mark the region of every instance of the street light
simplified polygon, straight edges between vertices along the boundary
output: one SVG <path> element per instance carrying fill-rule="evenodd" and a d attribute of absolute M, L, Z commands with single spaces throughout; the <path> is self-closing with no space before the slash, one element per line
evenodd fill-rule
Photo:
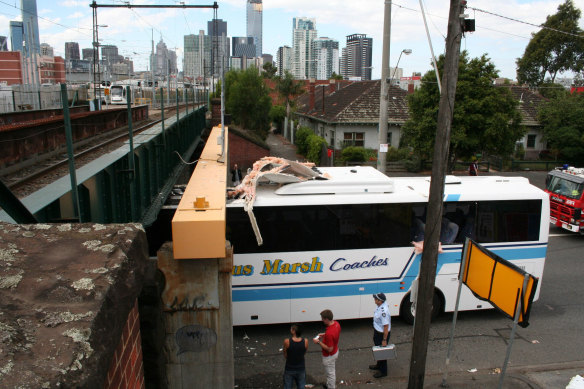
<path fill-rule="evenodd" d="M 412 53 L 412 50 L 410 49 L 403 49 L 400 53 L 400 57 L 399 55 L 398 60 L 394 69 L 394 71 L 389 81 L 390 82 L 393 80 L 398 67 L 399 63 L 401 59 L 402 54 L 404 54 L 408 55 Z"/>

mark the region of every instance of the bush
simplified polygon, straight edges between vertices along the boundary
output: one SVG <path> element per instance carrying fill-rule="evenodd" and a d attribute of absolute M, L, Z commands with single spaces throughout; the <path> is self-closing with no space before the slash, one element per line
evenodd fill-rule
<path fill-rule="evenodd" d="M 307 151 L 306 158 L 311 162 L 318 164 L 320 161 L 321 156 L 321 152 L 324 144 L 325 149 L 327 145 L 327 143 L 324 138 L 321 137 L 314 134 L 311 134 L 307 139 L 308 150 Z"/>
<path fill-rule="evenodd" d="M 368 153 L 366 149 L 362 147 L 353 146 L 349 146 L 342 150 L 341 155 L 341 159 L 345 162 L 364 162 L 368 160 Z"/>
<path fill-rule="evenodd" d="M 407 148 L 401 148 L 397 149 L 393 147 L 390 147 L 388 151 L 386 156 L 386 160 L 389 162 L 396 162 L 404 160 L 409 158 L 411 151 Z"/>
<path fill-rule="evenodd" d="M 270 120 L 275 128 L 277 133 L 281 133 L 283 128 L 285 116 L 286 116 L 286 108 L 280 105 L 274 105 L 276 106 L 272 106 L 269 114 Z"/>
<path fill-rule="evenodd" d="M 298 153 L 302 155 L 307 155 L 308 149 L 308 137 L 315 134 L 310 128 L 306 127 L 300 127 L 295 134 L 295 143 L 297 146 Z"/>

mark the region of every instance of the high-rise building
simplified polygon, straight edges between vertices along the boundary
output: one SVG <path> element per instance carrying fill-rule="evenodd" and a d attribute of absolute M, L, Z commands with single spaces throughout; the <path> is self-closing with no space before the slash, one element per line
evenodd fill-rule
<path fill-rule="evenodd" d="M 82 51 L 82 59 L 85 60 L 93 61 L 94 57 L 94 50 L 91 48 L 83 48 Z"/>
<path fill-rule="evenodd" d="M 24 37 L 27 47 L 28 45 L 27 56 L 33 53 L 40 54 L 40 41 L 38 24 L 37 7 L 36 0 L 21 0 L 22 22 Z"/>
<path fill-rule="evenodd" d="M 277 72 L 278 76 L 283 76 L 286 71 L 292 72 L 292 61 L 293 51 L 291 47 L 287 46 L 283 46 L 278 48 L 277 57 Z"/>
<path fill-rule="evenodd" d="M 372 38 L 368 38 L 365 34 L 353 34 L 348 36 L 347 37 L 346 48 L 343 49 L 342 70 L 341 69 L 342 74 L 345 79 L 354 78 L 358 77 L 362 80 L 371 80 L 371 76 L 372 70 L 371 66 L 372 62 Z"/>
<path fill-rule="evenodd" d="M 54 55 L 54 51 L 52 47 L 48 44 L 46 43 L 42 43 L 40 46 L 40 55 L 53 57 Z"/>
<path fill-rule="evenodd" d="M 24 36 L 23 25 L 22 21 L 10 21 L 9 25 L 10 31 L 11 47 L 11 51 L 22 51 L 23 47 Z"/>
<path fill-rule="evenodd" d="M 250 58 L 256 56 L 256 48 L 254 43 L 254 39 L 251 37 L 232 37 L 232 56 L 237 57 L 246 57 Z"/>
<path fill-rule="evenodd" d="M 5 36 L 0 36 L 0 51 L 8 51 L 8 38 Z"/>
<path fill-rule="evenodd" d="M 113 45 L 101 45 L 101 59 L 106 63 L 111 66 L 112 65 L 119 62 L 123 57 L 119 55 L 117 46 Z"/>
<path fill-rule="evenodd" d="M 80 55 L 79 46 L 78 42 L 65 42 L 65 59 L 68 60 L 76 59 L 80 59 Z"/>
<path fill-rule="evenodd" d="M 262 19 L 263 7 L 262 0 L 247 0 L 246 18 L 247 30 L 247 36 L 253 38 L 256 49 L 255 57 L 261 57 L 262 51 Z"/>
<path fill-rule="evenodd" d="M 293 18 L 293 28 L 292 47 L 293 51 L 292 60 L 292 73 L 296 79 L 305 79 L 315 77 L 312 73 L 313 67 L 311 66 L 312 54 L 312 41 L 317 38 L 316 24 L 315 19 L 302 17 L 300 18 Z"/>
<path fill-rule="evenodd" d="M 339 42 L 335 40 L 325 37 L 321 37 L 313 40 L 312 45 L 312 60 L 311 65 L 313 69 L 311 73 L 316 79 L 323 80 L 329 79 L 333 72 L 339 75 Z"/>
<path fill-rule="evenodd" d="M 223 71 L 228 71 L 229 65 L 230 45 L 230 41 L 227 35 L 227 23 L 221 19 L 214 19 L 208 22 L 208 34 L 211 38 L 212 45 L 211 52 L 212 74 L 219 76 L 222 71 L 221 62 L 221 58 L 223 58 Z"/>
<path fill-rule="evenodd" d="M 205 35 L 204 30 L 200 30 L 198 35 L 191 34 L 184 36 L 184 48 L 183 71 L 185 79 L 186 79 L 192 82 L 201 82 L 206 77 L 210 77 L 211 51 L 211 36 Z"/>

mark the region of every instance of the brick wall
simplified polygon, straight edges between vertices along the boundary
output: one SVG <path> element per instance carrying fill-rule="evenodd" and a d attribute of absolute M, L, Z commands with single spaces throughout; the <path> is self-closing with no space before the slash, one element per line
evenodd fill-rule
<path fill-rule="evenodd" d="M 247 168 L 251 168 L 255 162 L 263 157 L 271 155 L 269 149 L 260 146 L 246 139 L 239 136 L 229 130 L 229 153 L 230 171 L 236 163 L 245 176 Z"/>
<path fill-rule="evenodd" d="M 140 324 L 137 300 L 136 300 L 132 309 L 129 313 L 122 335 L 111 362 L 104 389 L 131 388 L 145 388 L 140 329 Z"/>

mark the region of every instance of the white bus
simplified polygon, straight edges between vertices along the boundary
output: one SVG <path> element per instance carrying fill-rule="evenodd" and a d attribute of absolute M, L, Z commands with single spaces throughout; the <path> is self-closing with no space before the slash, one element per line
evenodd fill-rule
<path fill-rule="evenodd" d="M 322 309 L 331 309 L 337 319 L 372 317 L 372 293 L 386 293 L 391 315 L 399 315 L 407 322 L 414 322 L 409 291 L 418 274 L 422 254 L 415 252 L 412 241 L 422 241 L 429 190 L 429 177 L 390 178 L 370 167 L 317 168 L 331 178 L 283 185 L 269 184 L 258 186 L 253 210 L 264 244 L 258 245 L 247 214 L 240 199 L 227 201 L 227 236 L 234 248 L 232 291 L 234 325 L 241 325 L 317 321 Z M 526 178 L 485 176 L 473 177 L 448 176 L 446 180 L 441 240 L 443 252 L 439 254 L 433 307 L 435 315 L 445 311 L 454 311 L 463 239 L 468 236 L 541 280 L 543 273 L 548 241 L 549 200 L 547 194 L 529 183 Z M 465 286 L 458 309 L 465 310 L 492 308 L 490 304 L 477 299 Z M 534 300 L 538 299 L 540 282 Z"/>

